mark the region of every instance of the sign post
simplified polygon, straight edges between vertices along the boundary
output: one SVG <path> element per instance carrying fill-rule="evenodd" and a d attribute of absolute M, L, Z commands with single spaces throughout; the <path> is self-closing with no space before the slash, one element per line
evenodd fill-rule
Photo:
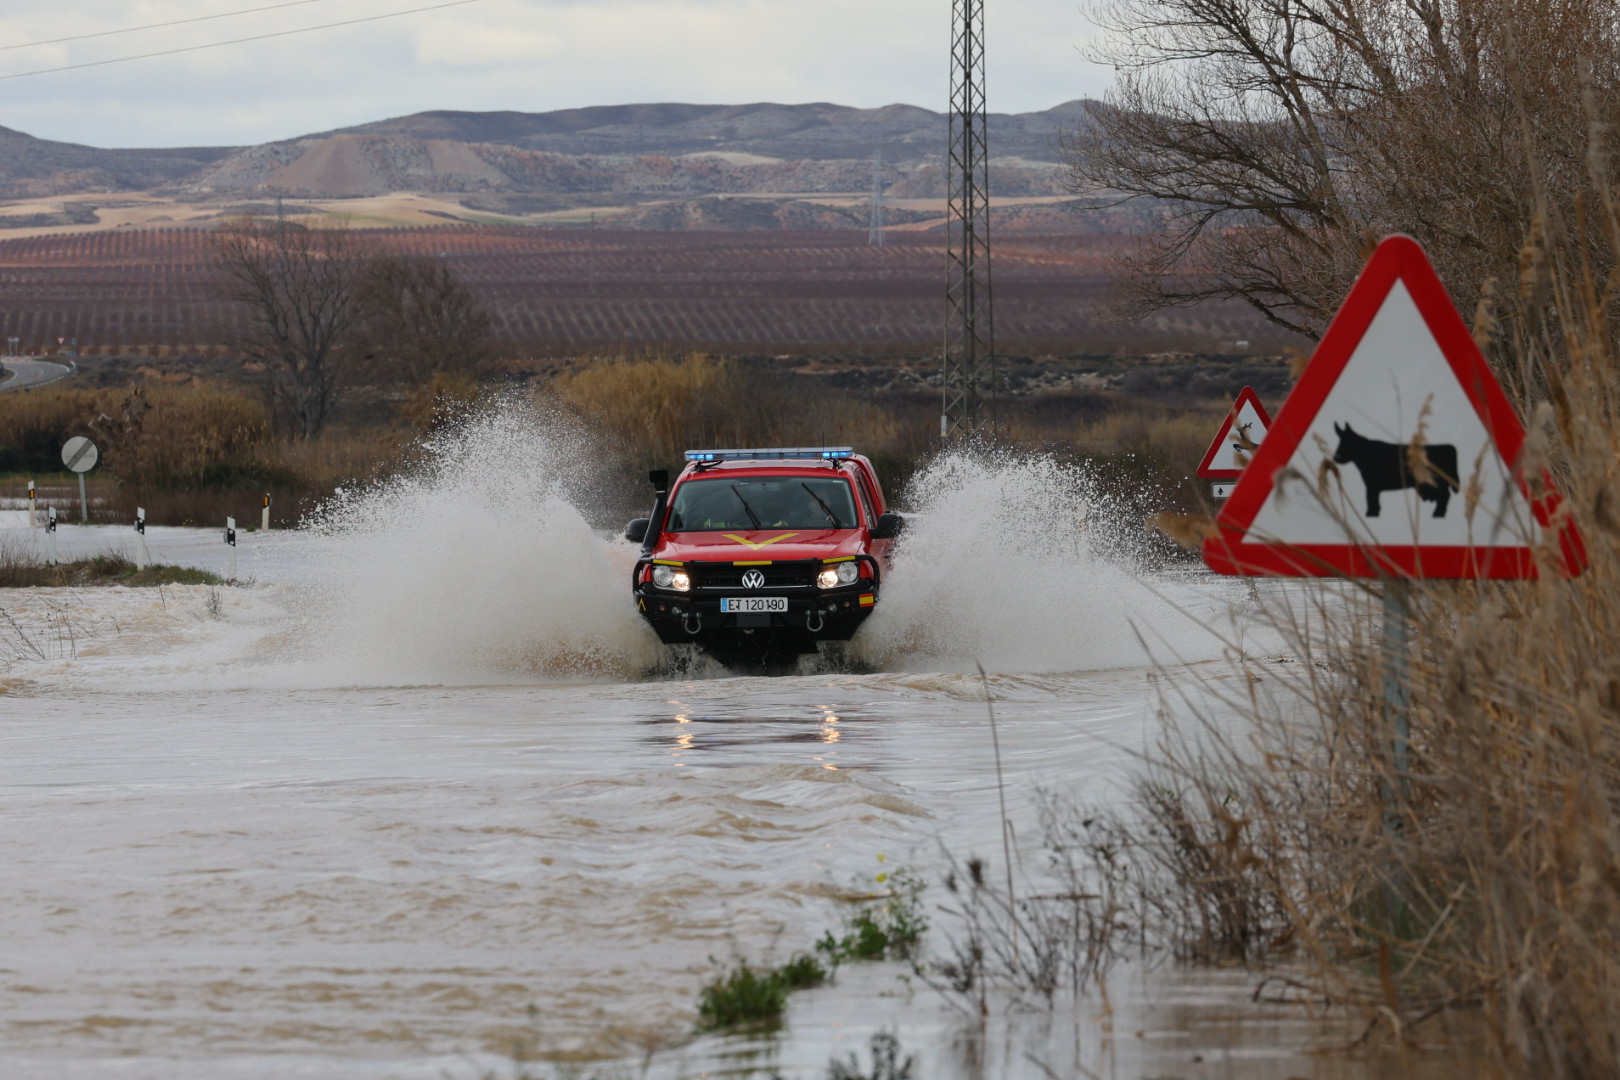
<path fill-rule="evenodd" d="M 1235 487 L 1235 482 L 1251 459 L 1271 425 L 1271 420 L 1253 387 L 1245 386 L 1239 394 L 1196 470 L 1196 475 L 1216 482 L 1212 484 L 1212 496 L 1216 499 L 1227 499 Z"/>
<path fill-rule="evenodd" d="M 65 466 L 78 475 L 81 509 L 81 522 L 88 522 L 88 506 L 85 482 L 85 474 L 96 465 L 99 459 L 99 452 L 92 440 L 83 436 L 76 436 L 69 439 L 63 446 L 61 454 Z"/>

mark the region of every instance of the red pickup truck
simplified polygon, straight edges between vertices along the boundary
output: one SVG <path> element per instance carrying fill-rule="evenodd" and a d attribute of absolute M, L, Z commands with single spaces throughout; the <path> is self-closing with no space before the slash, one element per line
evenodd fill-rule
<path fill-rule="evenodd" d="M 779 663 L 816 650 L 819 640 L 847 641 L 877 604 L 890 546 L 903 526 L 903 518 L 890 511 L 870 461 L 847 447 L 688 450 L 686 467 L 671 486 L 663 469 L 650 473 L 656 497 L 651 517 L 632 520 L 624 536 L 642 547 L 631 578 L 638 609 L 664 642 L 699 644 L 723 662 Z"/>

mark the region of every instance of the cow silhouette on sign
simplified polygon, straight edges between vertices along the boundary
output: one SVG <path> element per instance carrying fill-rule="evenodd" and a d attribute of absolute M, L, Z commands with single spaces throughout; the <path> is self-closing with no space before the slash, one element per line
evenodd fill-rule
<path fill-rule="evenodd" d="M 1377 517 L 1380 513 L 1380 494 L 1385 491 L 1415 488 L 1421 500 L 1435 503 L 1433 518 L 1444 518 L 1452 493 L 1458 490 L 1458 455 L 1454 445 L 1424 445 L 1420 450 L 1427 462 L 1429 478 L 1421 482 L 1410 467 L 1409 454 L 1415 449 L 1409 444 L 1396 444 L 1369 439 L 1355 432 L 1349 425 L 1334 423 L 1334 430 L 1340 439 L 1332 460 L 1339 464 L 1354 464 L 1366 489 L 1366 517 Z"/>

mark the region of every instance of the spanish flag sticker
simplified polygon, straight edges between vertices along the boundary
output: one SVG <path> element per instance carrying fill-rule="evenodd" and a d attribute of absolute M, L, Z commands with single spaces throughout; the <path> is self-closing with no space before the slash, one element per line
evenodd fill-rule
<path fill-rule="evenodd" d="M 872 606 L 875 602 L 875 594 L 864 594 L 859 597 L 860 606 L 865 607 Z"/>

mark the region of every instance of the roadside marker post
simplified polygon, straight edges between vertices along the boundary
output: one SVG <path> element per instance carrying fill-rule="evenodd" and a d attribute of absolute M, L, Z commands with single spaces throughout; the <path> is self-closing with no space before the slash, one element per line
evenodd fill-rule
<path fill-rule="evenodd" d="M 60 562 L 56 536 L 57 526 L 57 510 L 54 505 L 47 508 L 46 530 L 47 544 L 50 550 L 50 561 L 55 564 Z"/>
<path fill-rule="evenodd" d="M 261 519 L 261 531 L 268 532 L 270 529 L 270 515 L 271 499 L 270 495 L 266 493 L 263 500 L 263 505 Z"/>
<path fill-rule="evenodd" d="M 237 578 L 237 549 L 236 518 L 228 516 L 226 520 L 226 526 L 224 536 L 224 541 L 229 547 L 229 580 L 234 583 Z"/>
<path fill-rule="evenodd" d="M 134 525 L 137 536 L 138 543 L 137 556 L 137 570 L 146 569 L 150 564 L 149 551 L 145 537 L 146 527 L 146 513 L 144 508 L 138 506 Z"/>
<path fill-rule="evenodd" d="M 1248 576 L 1380 578 L 1383 582 L 1383 694 L 1390 739 L 1389 830 L 1398 833 L 1410 765 L 1409 684 L 1410 582 L 1417 579 L 1537 578 L 1543 569 L 1573 577 L 1586 568 L 1585 543 L 1548 475 L 1526 477 L 1518 464 L 1525 430 L 1422 248 L 1408 236 L 1391 236 L 1376 247 L 1219 514 L 1203 548 L 1204 561 L 1216 573 Z"/>
<path fill-rule="evenodd" d="M 1218 500 L 1229 498 L 1239 478 L 1271 426 L 1271 419 L 1259 397 L 1252 387 L 1244 386 L 1240 392 L 1196 470 L 1196 476 L 1214 481 L 1211 486 L 1212 497 Z"/>
<path fill-rule="evenodd" d="M 37 527 L 36 512 L 36 492 L 35 483 L 31 478 L 28 482 L 27 495 L 28 527 L 31 529 Z"/>

